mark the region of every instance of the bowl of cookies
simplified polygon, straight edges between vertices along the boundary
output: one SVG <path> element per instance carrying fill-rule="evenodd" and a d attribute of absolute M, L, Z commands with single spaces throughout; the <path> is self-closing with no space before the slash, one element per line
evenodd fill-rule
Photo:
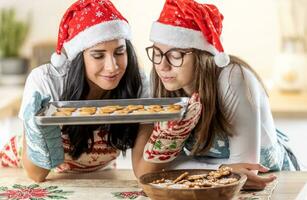
<path fill-rule="evenodd" d="M 247 179 L 246 175 L 239 173 L 232 172 L 232 169 L 228 167 L 223 167 L 216 171 L 203 169 L 172 170 L 169 170 L 145 174 L 140 177 L 139 182 L 144 191 L 149 198 L 153 200 L 196 200 L 200 199 L 203 200 L 227 200 L 231 199 L 237 195 L 243 186 Z"/>

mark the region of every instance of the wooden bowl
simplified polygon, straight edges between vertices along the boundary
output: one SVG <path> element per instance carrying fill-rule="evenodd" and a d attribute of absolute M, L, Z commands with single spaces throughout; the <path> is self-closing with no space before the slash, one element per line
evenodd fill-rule
<path fill-rule="evenodd" d="M 206 200 L 227 200 L 231 199 L 236 195 L 237 195 L 247 179 L 246 175 L 239 173 L 232 173 L 229 177 L 237 178 L 239 180 L 233 183 L 221 186 L 216 186 L 207 188 L 195 189 L 194 188 L 188 189 L 166 188 L 152 185 L 151 183 L 156 180 L 163 179 L 161 178 L 173 180 L 185 172 L 187 172 L 191 175 L 204 174 L 213 170 L 197 169 L 187 169 L 185 170 L 171 170 L 151 173 L 145 174 L 140 177 L 139 182 L 144 191 L 150 199 L 155 200 L 199 200 L 197 199 Z"/>

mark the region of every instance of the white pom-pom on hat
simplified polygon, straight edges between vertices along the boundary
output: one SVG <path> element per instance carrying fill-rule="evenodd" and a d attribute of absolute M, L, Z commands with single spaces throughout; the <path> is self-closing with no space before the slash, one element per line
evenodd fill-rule
<path fill-rule="evenodd" d="M 52 54 L 51 59 L 51 64 L 55 67 L 62 67 L 66 62 L 67 58 L 63 53 L 59 54 L 57 54 L 56 52 Z"/>
<path fill-rule="evenodd" d="M 220 53 L 217 53 L 214 57 L 215 64 L 219 67 L 224 68 L 222 67 L 226 67 L 230 62 L 230 58 L 229 55 L 223 52 L 218 52 Z"/>

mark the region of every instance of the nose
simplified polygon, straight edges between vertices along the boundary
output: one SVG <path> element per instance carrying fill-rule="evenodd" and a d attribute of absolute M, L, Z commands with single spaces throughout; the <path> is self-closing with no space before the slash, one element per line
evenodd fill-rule
<path fill-rule="evenodd" d="M 161 63 L 156 65 L 159 70 L 163 71 L 167 71 L 171 70 L 171 66 L 166 59 L 165 55 L 162 59 Z"/>
<path fill-rule="evenodd" d="M 114 56 L 110 55 L 105 59 L 104 65 L 104 69 L 109 72 L 114 72 L 119 68 L 117 64 L 116 59 L 115 60 Z"/>

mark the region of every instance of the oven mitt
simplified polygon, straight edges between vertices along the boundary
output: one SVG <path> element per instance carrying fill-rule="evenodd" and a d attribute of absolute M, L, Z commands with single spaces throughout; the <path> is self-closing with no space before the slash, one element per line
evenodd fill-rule
<path fill-rule="evenodd" d="M 175 159 L 182 149 L 185 141 L 189 136 L 191 132 L 196 126 L 201 115 L 202 105 L 198 93 L 194 93 L 188 102 L 188 106 L 186 112 L 181 120 L 157 122 L 154 124 L 154 128 L 150 138 L 145 146 L 143 156 L 146 161 L 157 163 L 169 162 Z"/>
<path fill-rule="evenodd" d="M 47 169 L 51 169 L 64 162 L 64 152 L 61 135 L 61 130 L 59 126 L 41 126 L 36 123 L 35 118 L 35 114 L 42 108 L 47 105 L 50 100 L 50 96 L 44 98 L 39 92 L 35 91 L 31 99 L 30 104 L 26 105 L 25 110 L 23 114 L 24 122 L 25 134 L 27 146 L 27 154 L 29 159 L 36 165 L 43 168 Z"/>

